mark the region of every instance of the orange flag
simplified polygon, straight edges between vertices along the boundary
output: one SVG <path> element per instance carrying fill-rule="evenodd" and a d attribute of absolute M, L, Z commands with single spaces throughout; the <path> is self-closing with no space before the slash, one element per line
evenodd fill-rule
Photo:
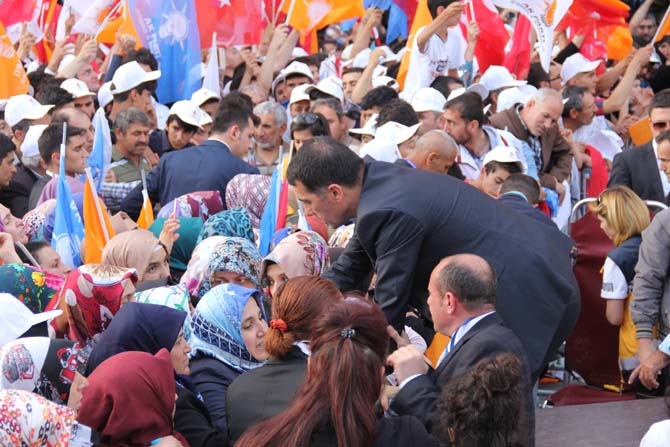
<path fill-rule="evenodd" d="M 657 29 L 657 33 L 655 37 L 654 42 L 658 42 L 665 36 L 670 34 L 670 5 L 665 13 L 662 21 Z"/>
<path fill-rule="evenodd" d="M 87 178 L 85 184 L 83 203 L 83 208 L 84 230 L 85 234 L 84 243 L 84 255 L 86 263 L 100 263 L 103 249 L 106 244 L 115 234 L 105 204 L 97 194 L 89 173 L 87 171 Z"/>
<path fill-rule="evenodd" d="M 407 50 L 404 55 L 400 65 L 397 77 L 397 80 L 401 88 L 404 89 L 404 84 L 408 69 L 410 60 L 410 52 L 417 32 L 420 28 L 429 24 L 432 22 L 432 17 L 428 8 L 427 0 L 419 0 L 417 8 L 410 31 L 407 43 Z"/>
<path fill-rule="evenodd" d="M 0 21 L 0 98 L 9 98 L 16 95 L 27 93 L 30 85 L 25 71 L 21 62 L 8 36 L 4 26 Z"/>
<path fill-rule="evenodd" d="M 317 30 L 325 27 L 330 24 L 353 18 L 363 17 L 365 11 L 362 0 L 288 0 L 283 3 L 281 11 L 287 14 L 287 23 L 304 35 L 313 30 Z"/>
<path fill-rule="evenodd" d="M 138 226 L 144 229 L 148 229 L 150 225 L 154 222 L 153 206 L 146 190 L 144 188 L 142 191 L 143 199 L 143 203 L 141 211 L 137 221 Z"/>
<path fill-rule="evenodd" d="M 134 37 L 137 49 L 141 46 L 141 42 L 128 11 L 127 1 L 123 1 L 103 10 L 98 18 L 100 24 L 100 28 L 96 35 L 96 40 L 101 43 L 112 44 L 116 43 L 116 33 L 123 34 L 128 34 Z"/>

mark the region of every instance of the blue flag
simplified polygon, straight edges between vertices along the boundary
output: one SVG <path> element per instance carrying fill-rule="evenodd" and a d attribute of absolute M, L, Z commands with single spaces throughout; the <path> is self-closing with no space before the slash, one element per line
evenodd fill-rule
<path fill-rule="evenodd" d="M 259 250 L 262 256 L 267 256 L 270 251 L 270 247 L 272 239 L 276 230 L 278 206 L 281 184 L 279 168 L 273 171 L 268 199 L 261 219 L 260 228 L 260 237 Z"/>
<path fill-rule="evenodd" d="M 101 189 L 105 174 L 109 166 L 111 158 L 112 146 L 110 131 L 108 122 L 103 109 L 99 108 L 94 115 L 92 123 L 95 130 L 93 148 L 88 160 L 88 164 L 91 169 L 91 173 L 96 191 L 99 193 Z M 85 182 L 85 175 L 83 180 Z"/>
<path fill-rule="evenodd" d="M 59 175 L 57 181 L 57 201 L 55 209 L 55 216 L 52 240 L 52 246 L 59 254 L 66 265 L 75 268 L 82 264 L 80 251 L 81 243 L 84 237 L 84 230 L 82 220 L 79 212 L 74 201 L 69 187 L 66 180 L 65 165 L 65 151 L 61 149 Z"/>
<path fill-rule="evenodd" d="M 161 77 L 158 81 L 157 95 L 160 102 L 166 104 L 190 98 L 193 92 L 200 88 L 202 79 L 200 41 L 194 0 L 129 0 L 129 8 L 132 20 L 138 35 L 144 47 L 148 48 L 158 61 L 161 72 Z"/>

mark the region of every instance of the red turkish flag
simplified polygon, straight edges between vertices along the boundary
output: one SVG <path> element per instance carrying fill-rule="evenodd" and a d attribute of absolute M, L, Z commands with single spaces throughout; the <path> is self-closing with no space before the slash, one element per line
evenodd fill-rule
<path fill-rule="evenodd" d="M 0 0 L 0 20 L 6 28 L 17 23 L 31 21 L 36 5 L 36 0 Z"/>
<path fill-rule="evenodd" d="M 264 26 L 262 11 L 262 3 L 257 0 L 196 0 L 197 21 L 200 33 L 200 42 L 201 48 L 210 48 L 213 33 L 217 34 L 217 46 L 245 45 L 259 44 Z"/>
<path fill-rule="evenodd" d="M 509 39 L 509 35 L 497 10 L 493 11 L 486 6 L 482 0 L 472 0 L 471 5 L 474 10 L 474 18 L 469 4 L 465 9 L 467 16 L 468 23 L 474 20 L 479 25 L 480 31 L 475 48 L 475 56 L 476 56 L 480 73 L 484 73 L 490 65 L 502 65 L 505 57 L 505 47 Z M 467 40 L 467 28 L 463 33 Z"/>

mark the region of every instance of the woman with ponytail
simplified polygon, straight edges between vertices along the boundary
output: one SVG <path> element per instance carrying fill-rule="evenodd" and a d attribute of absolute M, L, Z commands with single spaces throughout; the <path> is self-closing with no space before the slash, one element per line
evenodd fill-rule
<path fill-rule="evenodd" d="M 419 421 L 411 416 L 381 419 L 375 410 L 375 404 L 381 392 L 388 337 L 386 330 L 387 321 L 379 307 L 374 303 L 354 298 L 348 298 L 332 306 L 315 324 L 310 344 L 311 351 L 306 379 L 296 393 L 296 397 L 289 408 L 275 417 L 251 427 L 235 445 L 239 447 L 308 446 L 366 447 L 371 446 L 438 446 L 437 441 L 428 435 Z"/>
<path fill-rule="evenodd" d="M 240 375 L 228 388 L 227 399 L 228 431 L 233 442 L 247 429 L 253 425 L 276 415 L 288 408 L 307 372 L 307 360 L 310 354 L 309 339 L 312 333 L 314 323 L 334 305 L 342 300 L 342 296 L 333 282 L 316 276 L 299 276 L 286 281 L 278 288 L 272 303 L 272 317 L 265 339 L 265 349 L 271 358 L 263 366 Z"/>

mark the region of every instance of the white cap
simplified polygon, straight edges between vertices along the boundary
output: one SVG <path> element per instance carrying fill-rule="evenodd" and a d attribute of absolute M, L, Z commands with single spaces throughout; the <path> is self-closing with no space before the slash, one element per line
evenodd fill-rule
<path fill-rule="evenodd" d="M 515 163 L 518 165 L 522 172 L 526 171 L 525 163 L 518 158 L 516 149 L 512 147 L 506 146 L 496 146 L 485 155 L 483 162 L 483 166 L 485 166 L 492 161 L 495 161 L 501 163 Z"/>
<path fill-rule="evenodd" d="M 591 61 L 587 59 L 580 53 L 576 53 L 565 60 L 562 65 L 561 70 L 561 78 L 564 85 L 571 79 L 578 74 L 593 71 L 600 65 L 600 61 Z"/>
<path fill-rule="evenodd" d="M 482 83 L 476 83 L 466 88 L 462 87 L 450 91 L 449 97 L 447 98 L 447 102 L 462 95 L 466 93 L 474 93 L 478 95 L 484 100 L 488 97 L 489 91 Z"/>
<path fill-rule="evenodd" d="M 113 96 L 111 92 L 111 86 L 112 80 L 107 82 L 103 83 L 101 87 L 99 88 L 97 96 L 98 100 L 99 106 L 103 108 L 113 101 Z"/>
<path fill-rule="evenodd" d="M 319 82 L 316 86 L 312 85 L 304 91 L 308 93 L 314 90 L 317 90 L 338 99 L 340 102 L 344 102 L 344 95 L 343 91 L 342 82 L 338 77 L 334 76 L 329 76 Z"/>
<path fill-rule="evenodd" d="M 310 97 L 306 89 L 309 89 L 315 87 L 313 84 L 303 84 L 295 87 L 292 91 L 290 96 L 289 105 L 302 101 L 310 101 Z"/>
<path fill-rule="evenodd" d="M 305 57 L 310 55 L 301 47 L 296 46 L 292 51 L 291 56 L 293 57 L 291 58 Z"/>
<path fill-rule="evenodd" d="M 63 311 L 61 309 L 34 314 L 20 301 L 12 295 L 5 293 L 0 293 L 0 308 L 3 310 L 0 313 L 0 346 L 18 338 L 35 325 L 50 320 L 61 315 Z"/>
<path fill-rule="evenodd" d="M 374 88 L 381 86 L 387 86 L 392 88 L 397 91 L 400 89 L 399 85 L 396 79 L 388 76 L 382 75 L 384 76 L 378 76 L 373 78 L 371 83 Z"/>
<path fill-rule="evenodd" d="M 285 80 L 289 76 L 295 74 L 302 75 L 309 78 L 310 82 L 313 82 L 313 76 L 309 66 L 305 64 L 300 62 L 294 61 L 284 68 L 279 73 L 275 79 L 272 84 L 272 92 L 274 93 L 275 88 L 278 83 Z"/>
<path fill-rule="evenodd" d="M 401 156 L 397 145 L 387 141 L 377 138 L 363 145 L 360 149 L 359 154 L 361 158 L 369 156 L 378 161 L 383 161 L 391 163 L 402 157 Z"/>
<path fill-rule="evenodd" d="M 358 53 L 353 59 L 352 66 L 359 68 L 365 68 L 369 64 L 370 56 L 372 52 L 371 48 L 366 48 Z M 379 65 L 387 62 L 392 62 L 400 60 L 402 58 L 395 53 L 387 46 L 382 46 L 378 48 L 380 48 L 385 51 L 385 55 L 380 58 Z"/>
<path fill-rule="evenodd" d="M 374 137 L 376 132 L 376 126 L 378 114 L 374 114 L 370 116 L 370 117 L 362 128 L 353 128 L 348 131 L 351 133 L 361 135 L 369 135 Z"/>
<path fill-rule="evenodd" d="M 512 87 L 522 85 L 527 83 L 527 81 L 514 79 L 514 78 L 506 67 L 495 65 L 490 65 L 479 81 L 489 92 L 507 87 Z"/>
<path fill-rule="evenodd" d="M 205 120 L 204 113 L 196 103 L 190 100 L 182 100 L 174 103 L 169 110 L 169 115 L 175 115 L 183 122 L 202 129 L 203 121 Z"/>
<path fill-rule="evenodd" d="M 10 97 L 5 108 L 5 121 L 12 127 L 24 119 L 35 120 L 44 117 L 55 105 L 43 105 L 31 96 L 24 94 Z"/>
<path fill-rule="evenodd" d="M 87 86 L 82 80 L 71 78 L 66 80 L 61 83 L 60 87 L 64 89 L 73 95 L 75 99 L 84 97 L 89 96 L 95 96 L 96 94 L 90 91 Z"/>
<path fill-rule="evenodd" d="M 202 114 L 201 127 L 211 124 L 213 121 L 212 117 L 207 113 L 203 111 Z"/>
<path fill-rule="evenodd" d="M 416 134 L 421 124 L 421 122 L 409 127 L 393 121 L 390 121 L 377 128 L 375 134 L 375 138 L 390 142 L 390 143 L 398 145 L 408 140 Z"/>
<path fill-rule="evenodd" d="M 499 95 L 497 101 L 497 111 L 503 111 L 517 104 L 525 104 L 527 100 L 537 92 L 537 88 L 528 84 L 519 87 L 515 87 L 503 90 Z"/>
<path fill-rule="evenodd" d="M 214 99 L 221 100 L 221 97 L 215 92 L 207 88 L 203 87 L 193 93 L 191 97 L 191 101 L 200 106 L 210 99 Z"/>
<path fill-rule="evenodd" d="M 423 87 L 416 91 L 410 103 L 416 113 L 429 111 L 442 112 L 446 103 L 446 100 L 442 94 L 442 93 L 435 89 L 430 87 Z"/>
<path fill-rule="evenodd" d="M 21 151 L 23 157 L 30 157 L 34 156 L 39 155 L 38 141 L 44 130 L 48 126 L 43 124 L 29 126 L 28 130 L 25 135 L 24 140 L 21 145 Z"/>
<path fill-rule="evenodd" d="M 131 61 L 119 67 L 114 74 L 112 81 L 114 87 L 110 92 L 114 95 L 128 91 L 138 86 L 143 83 L 157 80 L 161 75 L 161 70 L 149 71 L 145 71 L 137 61 Z"/>

